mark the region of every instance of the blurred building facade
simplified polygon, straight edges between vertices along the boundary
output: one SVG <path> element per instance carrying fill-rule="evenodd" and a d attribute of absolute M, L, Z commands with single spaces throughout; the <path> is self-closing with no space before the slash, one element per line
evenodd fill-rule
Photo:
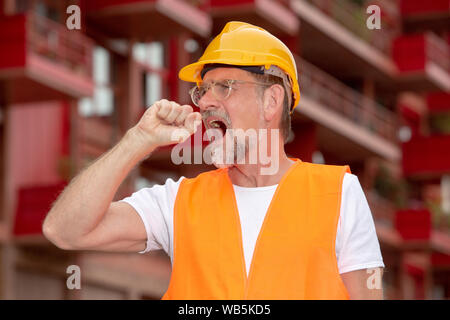
<path fill-rule="evenodd" d="M 0 199 L 0 298 L 45 299 L 159 299 L 166 290 L 170 277 L 170 262 L 164 253 L 158 252 L 144 255 L 62 251 L 50 244 L 40 233 L 42 221 L 56 197 L 74 175 L 114 145 L 154 101 L 164 98 L 190 105 L 189 84 L 178 80 L 177 74 L 181 67 L 199 58 L 209 41 L 231 20 L 245 21 L 263 27 L 284 41 L 296 57 L 302 97 L 292 120 L 292 133 L 286 148 L 289 155 L 310 162 L 333 164 L 349 164 L 363 186 L 373 214 L 386 266 L 384 281 L 386 298 L 449 298 L 450 238 L 450 34 L 450 6 L 448 1 L 400 0 L 396 1 L 332 0 L 6 0 L 0 0 L 0 174 L 2 179 Z M 117 201 L 143 187 L 164 183 L 167 178 L 192 177 L 213 167 L 205 165 L 174 165 L 170 158 L 171 147 L 161 148 L 132 171 L 116 194 Z M 81 266 L 82 290 L 68 290 L 66 268 L 71 265 Z M 381 7 L 381 29 L 367 29 L 368 5 Z M 75 4 L 81 9 L 81 30 L 69 30 L 66 23 L 73 12 L 66 9 Z"/>

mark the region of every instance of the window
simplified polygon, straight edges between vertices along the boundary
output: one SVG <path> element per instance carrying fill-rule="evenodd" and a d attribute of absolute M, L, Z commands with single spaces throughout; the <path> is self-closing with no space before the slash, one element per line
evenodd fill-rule
<path fill-rule="evenodd" d="M 164 84 L 167 80 L 167 76 L 168 72 L 165 68 L 165 56 L 163 43 L 159 42 L 152 42 L 148 43 L 136 43 L 133 48 L 133 57 L 141 66 L 143 73 L 143 100 L 142 102 L 145 107 L 151 106 L 154 102 L 168 96 L 167 95 L 167 85 Z"/>
<path fill-rule="evenodd" d="M 109 52 L 103 48 L 96 46 L 93 51 L 93 75 L 95 86 L 93 97 L 84 98 L 80 100 L 78 105 L 79 109 L 79 113 L 83 116 L 108 116 L 112 114 L 114 109 L 114 94 L 111 85 L 111 57 Z"/>

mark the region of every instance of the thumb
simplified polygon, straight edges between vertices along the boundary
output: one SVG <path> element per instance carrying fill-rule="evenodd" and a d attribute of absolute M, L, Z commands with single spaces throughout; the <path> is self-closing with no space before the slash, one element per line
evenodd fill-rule
<path fill-rule="evenodd" d="M 189 131 L 192 133 L 195 133 L 198 129 L 202 122 L 202 118 L 200 113 L 198 112 L 193 112 L 187 116 L 184 123 L 184 127 Z"/>

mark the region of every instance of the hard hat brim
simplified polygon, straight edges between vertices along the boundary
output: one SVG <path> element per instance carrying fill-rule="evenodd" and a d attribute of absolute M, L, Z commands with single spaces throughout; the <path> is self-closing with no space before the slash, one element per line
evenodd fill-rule
<path fill-rule="evenodd" d="M 221 64 L 241 66 L 249 66 L 253 64 L 251 64 L 240 61 L 234 61 L 230 63 L 230 59 L 219 60 L 221 59 L 215 59 L 211 60 L 204 60 L 200 62 L 196 62 L 188 65 L 182 68 L 179 72 L 179 78 L 184 81 L 191 82 L 202 82 L 201 76 L 201 72 L 204 65 L 209 64 Z M 260 63 L 256 63 L 255 66 L 261 65 Z"/>

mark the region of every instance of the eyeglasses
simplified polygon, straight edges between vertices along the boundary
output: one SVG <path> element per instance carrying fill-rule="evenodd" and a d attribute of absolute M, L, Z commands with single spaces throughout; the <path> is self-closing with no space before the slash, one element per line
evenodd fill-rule
<path fill-rule="evenodd" d="M 226 100 L 230 95 L 234 84 L 238 83 L 242 84 L 246 83 L 265 86 L 270 86 L 273 84 L 265 83 L 255 82 L 239 80 L 235 80 L 225 79 L 227 80 L 216 81 L 212 81 L 208 83 L 202 83 L 201 85 L 193 87 L 190 91 L 191 99 L 195 106 L 199 106 L 199 102 L 202 97 L 207 93 L 210 88 L 212 89 L 212 93 L 215 98 L 219 100 Z"/>

